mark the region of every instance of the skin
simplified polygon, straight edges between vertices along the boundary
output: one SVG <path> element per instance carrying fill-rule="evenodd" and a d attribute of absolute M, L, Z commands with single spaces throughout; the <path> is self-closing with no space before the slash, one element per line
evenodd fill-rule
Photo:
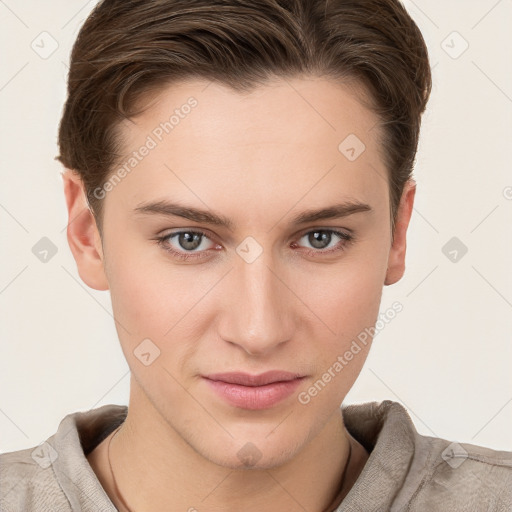
<path fill-rule="evenodd" d="M 413 206 L 416 183 L 408 181 L 402 196 L 392 244 L 387 175 L 378 143 L 378 118 L 360 102 L 353 89 L 323 78 L 277 79 L 244 95 L 217 84 L 199 81 L 171 85 L 153 99 L 143 114 L 120 127 L 127 156 L 142 145 L 154 128 L 193 95 L 199 103 L 104 199 L 103 239 L 85 201 L 83 185 L 75 173 L 68 170 L 62 175 L 70 220 L 67 235 L 82 280 L 93 289 L 110 291 L 119 340 L 132 373 L 128 416 L 110 446 L 110 456 L 118 488 L 131 510 L 286 511 L 323 511 L 336 500 L 351 444 L 352 452 L 341 497 L 349 491 L 369 456 L 345 429 L 339 406 L 362 370 L 371 342 L 307 404 L 300 403 L 297 396 L 318 380 L 366 327 L 376 325 L 383 287 L 401 279 L 405 268 L 406 234 Z M 257 375 L 274 368 L 306 375 L 296 393 L 266 410 L 246 410 L 228 404 L 207 386 L 200 375 L 235 370 Z M 230 229 L 177 217 L 134 214 L 134 209 L 143 202 L 165 199 L 227 216 L 235 225 Z M 199 249 L 205 258 L 180 261 L 155 242 L 155 237 L 186 229 L 207 232 Z M 367 203 L 373 210 L 297 226 L 290 223 L 296 214 L 349 200 Z M 111 499 L 120 510 L 125 510 L 113 491 L 106 453 L 109 435 L 87 458 Z M 334 236 L 321 247 L 313 245 L 312 231 L 321 229 L 350 230 L 355 238 L 350 244 Z M 366 150 L 354 161 L 349 161 L 337 147 L 352 132 L 366 144 Z M 146 367 L 133 352 L 146 337 L 160 349 L 160 355 Z M 261 255 L 249 264 L 235 250 L 250 235 L 262 249 Z M 260 459 L 248 469 L 236 454 L 248 441 L 257 448 Z M 167 243 L 181 253 L 187 252 L 176 236 Z M 324 254 L 337 245 L 345 250 Z"/>

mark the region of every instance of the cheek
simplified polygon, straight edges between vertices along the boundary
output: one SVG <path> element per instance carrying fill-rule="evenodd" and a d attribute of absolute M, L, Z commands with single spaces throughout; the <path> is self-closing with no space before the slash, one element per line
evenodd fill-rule
<path fill-rule="evenodd" d="M 318 317 L 333 336 L 329 336 L 331 348 L 340 348 L 340 343 L 344 343 L 366 328 L 374 325 L 378 315 L 387 265 L 387 260 L 382 250 L 379 252 L 366 249 L 351 252 L 341 263 L 324 268 L 318 268 L 313 278 L 310 274 L 297 281 L 297 293 Z"/>
<path fill-rule="evenodd" d="M 194 315 L 194 309 L 214 283 L 215 277 L 206 273 L 202 276 L 190 272 L 190 267 L 175 265 L 167 261 L 164 250 L 147 243 L 147 247 L 141 248 L 142 243 L 134 244 L 116 245 L 115 250 L 109 253 L 110 264 L 109 281 L 113 310 L 120 339 L 122 344 L 132 348 L 146 338 L 153 340 L 163 350 L 179 332 L 185 341 L 188 337 L 183 335 L 182 329 L 190 322 Z"/>
<path fill-rule="evenodd" d="M 315 341 L 314 349 L 304 340 L 304 351 L 310 354 L 310 360 L 316 360 L 314 376 L 297 396 L 298 403 L 313 414 L 330 416 L 334 404 L 339 405 L 352 387 L 362 369 L 371 347 L 373 327 L 378 316 L 382 291 L 382 267 L 368 268 L 366 263 L 359 265 L 348 265 L 344 271 L 339 270 L 329 279 L 315 280 L 317 293 L 309 293 L 308 304 L 321 321 L 315 323 L 315 327 L 309 334 Z"/>
<path fill-rule="evenodd" d="M 340 403 L 355 382 L 363 366 L 371 346 L 373 329 L 379 313 L 383 285 L 387 264 L 385 251 L 376 244 L 371 251 L 370 244 L 365 244 L 364 249 L 355 251 L 346 257 L 343 263 L 317 272 L 314 280 L 310 277 L 302 279 L 303 285 L 299 293 L 306 298 L 305 302 L 318 317 L 320 321 L 315 321 L 313 330 L 308 333 L 309 337 L 316 340 L 313 354 L 305 339 L 303 349 L 316 358 L 315 377 L 297 398 L 301 405 L 311 404 L 315 410 L 330 410 L 333 402 Z"/>
<path fill-rule="evenodd" d="M 188 385 L 187 377 L 191 372 L 191 363 L 198 348 L 197 341 L 204 318 L 198 318 L 199 307 L 194 308 L 205 294 L 209 284 L 185 274 L 177 268 L 166 264 L 164 258 L 159 265 L 146 255 L 146 261 L 135 257 L 119 259 L 113 274 L 111 290 L 113 311 L 116 321 L 116 326 L 122 350 L 133 375 L 141 389 L 145 390 L 146 395 L 162 401 L 159 407 L 164 408 L 174 404 L 189 403 L 189 407 L 194 410 L 194 404 L 186 401 L 191 398 L 184 390 Z M 148 260 L 154 263 L 148 265 Z"/>

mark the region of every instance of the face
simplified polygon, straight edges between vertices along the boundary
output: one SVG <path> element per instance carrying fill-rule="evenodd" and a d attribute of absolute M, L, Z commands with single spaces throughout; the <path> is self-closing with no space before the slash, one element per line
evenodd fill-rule
<path fill-rule="evenodd" d="M 339 406 L 359 374 L 372 341 L 361 342 L 364 330 L 376 324 L 383 285 L 392 282 L 389 273 L 402 263 L 404 247 L 392 246 L 387 179 L 377 140 L 378 119 L 360 103 L 349 88 L 320 78 L 273 82 L 242 95 L 217 84 L 197 81 L 171 86 L 158 96 L 142 115 L 121 126 L 124 154 L 125 171 L 99 194 L 104 194 L 103 246 L 98 249 L 122 347 L 132 373 L 132 399 L 141 416 L 156 418 L 207 460 L 229 467 L 239 467 L 247 454 L 256 467 L 271 467 L 288 461 L 339 417 Z M 239 376 L 217 376 L 234 372 L 256 376 L 275 370 L 290 373 L 265 375 L 271 383 L 238 381 Z M 92 277 L 92 266 L 82 262 L 82 278 L 100 287 Z M 405 229 L 408 217 L 396 229 Z"/>

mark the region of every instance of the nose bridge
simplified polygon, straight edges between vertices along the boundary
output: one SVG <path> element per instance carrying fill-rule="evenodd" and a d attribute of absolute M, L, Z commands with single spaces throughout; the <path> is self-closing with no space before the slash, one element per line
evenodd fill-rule
<path fill-rule="evenodd" d="M 286 297 L 286 288 L 277 276 L 273 266 L 271 250 L 262 252 L 258 258 L 251 262 L 245 261 L 242 256 L 235 264 L 235 271 L 231 277 L 232 284 L 228 308 L 225 312 L 224 330 L 221 334 L 225 340 L 240 346 L 247 352 L 251 354 L 262 354 L 269 351 L 289 338 L 290 334 L 288 329 L 290 317 L 287 310 L 290 304 L 290 297 Z"/>

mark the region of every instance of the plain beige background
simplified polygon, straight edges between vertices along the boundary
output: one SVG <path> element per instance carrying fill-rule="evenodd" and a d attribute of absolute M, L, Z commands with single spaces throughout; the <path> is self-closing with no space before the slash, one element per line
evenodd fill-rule
<path fill-rule="evenodd" d="M 422 30 L 429 47 L 434 78 L 432 98 L 424 120 L 415 174 L 418 185 L 415 208 L 410 225 L 406 276 L 398 284 L 384 289 L 382 312 L 399 300 L 404 310 L 376 336 L 367 364 L 346 402 L 392 399 L 405 404 L 420 433 L 512 451 L 512 176 L 509 152 L 512 142 L 512 71 L 511 0 L 408 0 L 405 5 Z M 1 238 L 0 293 L 0 452 L 35 446 L 54 433 L 65 414 L 110 403 L 128 404 L 129 373 L 115 333 L 108 292 L 93 291 L 80 281 L 66 238 L 66 212 L 56 145 L 57 128 L 65 96 L 65 84 L 70 50 L 78 29 L 96 1 L 56 0 L 46 2 L 2 0 L 0 4 L 2 63 L 0 70 L 1 154 L 0 220 Z M 44 263 L 32 251 L 44 236 L 51 240 L 57 252 Z"/>

